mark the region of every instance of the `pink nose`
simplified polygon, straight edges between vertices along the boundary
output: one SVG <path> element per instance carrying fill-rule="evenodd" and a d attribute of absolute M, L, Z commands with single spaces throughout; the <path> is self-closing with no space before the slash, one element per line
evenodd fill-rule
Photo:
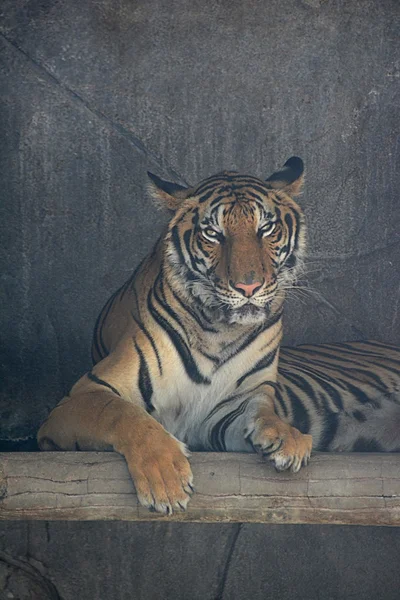
<path fill-rule="evenodd" d="M 247 297 L 251 297 L 252 296 L 261 288 L 262 284 L 261 282 L 257 282 L 250 284 L 246 284 L 242 283 L 238 282 L 240 283 L 236 283 L 232 286 L 239 290 Z"/>

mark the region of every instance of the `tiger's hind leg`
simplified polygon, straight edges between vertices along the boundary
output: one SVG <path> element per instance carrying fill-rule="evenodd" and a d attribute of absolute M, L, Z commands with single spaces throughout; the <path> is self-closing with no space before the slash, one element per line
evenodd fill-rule
<path fill-rule="evenodd" d="M 372 404 L 357 407 L 353 410 L 341 413 L 338 417 L 334 435 L 328 444 L 325 444 L 323 437 L 318 443 L 316 449 L 324 451 L 347 452 L 400 452 L 400 393 L 396 392 Z"/>

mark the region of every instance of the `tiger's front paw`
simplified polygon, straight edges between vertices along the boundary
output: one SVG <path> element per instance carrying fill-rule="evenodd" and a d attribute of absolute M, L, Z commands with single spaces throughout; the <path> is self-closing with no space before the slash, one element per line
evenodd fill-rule
<path fill-rule="evenodd" d="M 277 419 L 270 420 L 261 418 L 256 421 L 254 428 L 247 436 L 251 442 L 256 451 L 264 456 L 268 456 L 278 471 L 283 471 L 289 469 L 293 472 L 298 472 L 302 466 L 307 464 L 311 454 L 312 446 L 312 436 L 307 434 L 303 434 L 295 428 Z"/>
<path fill-rule="evenodd" d="M 136 448 L 125 450 L 124 455 L 127 461 L 129 470 L 133 479 L 139 502 L 150 509 L 167 515 L 177 510 L 184 511 L 194 490 L 192 471 L 187 457 L 189 454 L 185 445 L 161 428 L 157 431 L 153 431 L 151 435 Z"/>

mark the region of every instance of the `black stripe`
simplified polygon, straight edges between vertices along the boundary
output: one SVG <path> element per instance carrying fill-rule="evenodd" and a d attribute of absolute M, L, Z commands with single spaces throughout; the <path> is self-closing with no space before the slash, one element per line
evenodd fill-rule
<path fill-rule="evenodd" d="M 94 335 L 93 337 L 91 351 L 91 357 L 92 365 L 94 366 L 98 362 L 104 358 L 99 348 L 98 342 L 97 340 L 97 336 Z M 94 351 L 96 351 L 96 352 L 98 356 L 98 360 L 96 360 Z"/>
<path fill-rule="evenodd" d="M 293 222 L 290 214 L 288 213 L 287 213 L 284 218 L 286 224 L 288 229 L 288 236 L 290 243 L 289 245 L 291 249 L 293 244 L 293 248 L 295 248 L 295 244 L 292 242 L 296 242 L 293 238 Z"/>
<path fill-rule="evenodd" d="M 169 322 L 160 314 L 152 303 L 151 294 L 150 290 L 147 300 L 147 305 L 150 313 L 154 319 L 167 333 L 174 345 L 183 363 L 186 372 L 190 379 L 196 383 L 203 384 L 210 384 L 211 382 L 208 378 L 204 377 L 200 372 L 191 354 L 188 346 L 183 339 L 179 332 L 175 330 Z"/>
<path fill-rule="evenodd" d="M 361 437 L 357 439 L 352 448 L 352 452 L 384 452 L 384 447 L 376 441 L 372 439 L 368 439 L 364 437 Z"/>
<path fill-rule="evenodd" d="M 298 388 L 306 393 L 307 399 L 308 400 L 312 401 L 317 410 L 319 405 L 318 399 L 313 388 L 304 378 L 297 374 L 289 372 L 285 372 L 285 379 Z"/>
<path fill-rule="evenodd" d="M 104 386 L 108 388 L 118 396 L 121 397 L 121 395 L 119 391 L 114 387 L 112 385 L 96 376 L 92 371 L 91 371 L 87 373 L 88 378 L 92 381 L 100 385 Z"/>
<path fill-rule="evenodd" d="M 136 318 L 135 317 L 131 311 L 131 315 L 133 319 L 139 328 L 149 341 L 156 356 L 159 372 L 161 376 L 163 371 L 159 353 L 152 336 L 147 330 L 142 323 Z"/>
<path fill-rule="evenodd" d="M 215 192 L 215 188 L 213 185 L 212 189 L 199 197 L 198 200 L 199 203 L 203 203 L 209 199 Z"/>
<path fill-rule="evenodd" d="M 268 192 L 266 189 L 266 194 L 265 193 L 264 197 L 260 196 L 252 191 L 248 190 L 247 189 L 246 194 L 247 195 L 254 200 L 258 207 L 262 212 L 262 214 L 263 218 L 267 219 L 271 219 L 274 215 L 274 213 L 268 210 L 266 210 L 265 203 L 265 196 Z"/>
<path fill-rule="evenodd" d="M 289 258 L 285 259 L 284 266 L 289 269 L 293 269 L 296 266 L 297 260 L 296 256 L 293 253 Z"/>
<path fill-rule="evenodd" d="M 150 375 L 146 360 L 142 351 L 136 342 L 134 340 L 134 345 L 137 352 L 139 356 L 140 361 L 139 374 L 139 389 L 141 393 L 143 399 L 147 407 L 147 411 L 150 412 L 154 411 L 154 407 L 151 400 L 153 393 L 153 389 Z"/>
<path fill-rule="evenodd" d="M 191 250 L 190 244 L 192 232 L 190 229 L 189 229 L 184 232 L 183 238 L 185 245 L 187 253 L 188 253 L 191 265 L 193 271 L 199 273 L 200 271 L 197 265 Z"/>
<path fill-rule="evenodd" d="M 323 424 L 323 430 L 321 434 L 320 438 L 316 446 L 316 450 L 321 451 L 328 451 L 332 442 L 336 436 L 340 421 L 340 417 L 339 413 L 331 413 L 325 416 Z"/>
<path fill-rule="evenodd" d="M 243 401 L 237 409 L 232 413 L 230 418 L 228 419 L 225 418 L 224 421 L 220 427 L 219 433 L 219 437 L 225 449 L 226 449 L 225 438 L 226 430 L 233 424 L 236 419 L 244 413 L 251 399 L 247 397 L 247 399 Z"/>
<path fill-rule="evenodd" d="M 108 300 L 100 313 L 95 325 L 93 340 L 97 336 L 99 342 L 103 350 L 103 355 L 101 351 L 99 354 L 102 358 L 109 355 L 109 351 L 106 346 L 103 339 L 102 333 L 103 327 L 108 316 L 110 312 L 119 293 L 120 293 L 124 286 L 120 286 L 114 293 Z M 97 339 L 95 343 L 96 347 L 96 351 L 98 348 Z M 101 326 L 99 324 L 101 319 Z"/>
<path fill-rule="evenodd" d="M 331 365 L 313 359 L 313 364 L 322 368 L 330 368 L 331 370 L 338 371 L 342 377 L 338 376 L 333 378 L 324 372 L 324 378 L 329 379 L 333 384 L 346 390 L 352 394 L 357 401 L 363 404 L 371 403 L 374 407 L 379 408 L 380 404 L 378 401 L 373 399 L 364 392 L 361 388 L 354 385 L 343 378 L 346 374 L 344 371 L 348 370 L 353 371 L 357 371 L 357 369 L 348 369 L 329 364 Z M 319 377 L 315 375 L 315 370 L 312 370 L 301 365 L 299 368 L 302 370 L 311 372 L 316 379 Z"/>
<path fill-rule="evenodd" d="M 214 192 L 218 192 L 220 194 L 223 192 L 229 192 L 233 193 L 249 187 L 265 196 L 264 197 L 273 193 L 276 195 L 276 190 L 266 185 L 264 186 L 262 181 L 245 177 L 244 178 L 236 176 L 231 177 L 227 176 L 222 176 L 218 177 L 213 181 L 211 180 L 207 181 L 203 184 L 195 191 L 195 195 L 199 195 L 204 199 L 199 202 L 205 202 Z"/>
<path fill-rule="evenodd" d="M 104 323 L 103 315 L 105 310 L 107 310 L 106 316 L 107 315 L 115 297 L 116 293 L 109 298 L 99 314 L 96 321 L 93 334 L 93 339 L 92 343 L 96 350 L 96 351 L 101 360 L 110 353 L 104 343 L 101 333 L 101 330 Z M 92 350 L 92 362 L 95 363 L 93 354 Z M 100 321 L 102 322 L 100 327 Z"/>
<path fill-rule="evenodd" d="M 359 422 L 364 422 L 368 419 L 367 418 L 363 412 L 359 410 L 355 410 L 352 412 L 352 416 Z"/>
<path fill-rule="evenodd" d="M 275 398 L 274 396 L 276 412 L 279 416 L 279 408 L 276 407 L 276 402 L 279 406 L 284 416 L 287 418 L 289 414 L 288 409 L 283 399 L 282 395 L 282 391 L 284 386 L 282 384 L 278 384 L 275 388 Z"/>
<path fill-rule="evenodd" d="M 245 394 L 241 393 L 238 393 L 223 400 L 218 403 L 211 411 L 206 417 L 203 421 L 203 425 L 208 421 L 224 406 L 236 400 Z M 254 393 L 261 387 L 267 385 L 271 387 L 276 391 L 277 385 L 273 382 L 265 381 L 258 384 L 251 389 L 246 391 L 245 395 L 251 399 Z"/>
<path fill-rule="evenodd" d="M 184 265 L 186 264 L 184 255 L 183 254 L 181 245 L 178 231 L 178 227 L 176 225 L 172 228 L 171 232 L 171 236 L 173 244 L 178 254 L 180 262 L 180 264 Z"/>
<path fill-rule="evenodd" d="M 238 394 L 230 397 L 226 398 L 218 403 L 211 411 L 206 417 L 203 421 L 203 425 L 204 424 L 210 420 L 214 415 L 226 405 L 234 401 L 238 398 Z"/>
<path fill-rule="evenodd" d="M 237 382 L 236 387 L 238 387 L 242 384 L 244 380 L 257 372 L 270 366 L 273 362 L 279 349 L 279 344 L 275 349 L 268 353 L 258 361 L 254 367 L 245 374 L 238 379 Z"/>
<path fill-rule="evenodd" d="M 366 340 L 361 342 L 359 343 L 361 343 L 372 346 L 373 347 L 383 349 L 381 350 L 388 349 L 393 350 L 397 352 L 398 354 L 400 351 L 400 347 L 396 345 L 388 343 L 379 342 L 378 340 Z M 338 345 L 342 345 L 339 342 Z"/>
<path fill-rule="evenodd" d="M 203 194 L 211 188 L 216 189 L 220 186 L 224 184 L 226 180 L 222 174 L 217 174 L 217 175 L 210 177 L 195 189 L 194 194 L 196 196 Z"/>
<path fill-rule="evenodd" d="M 205 243 L 202 239 L 198 239 L 197 242 L 197 244 L 199 248 L 203 255 L 207 258 L 209 258 L 210 254 L 209 253 L 204 247 L 204 243 Z"/>
<path fill-rule="evenodd" d="M 171 286 L 168 281 L 167 283 L 176 301 L 179 303 L 180 307 L 192 317 L 204 331 L 214 333 L 218 333 L 218 330 L 207 325 L 205 325 L 198 315 L 197 315 L 195 311 L 191 309 L 189 305 L 184 304 L 182 300 L 178 294 Z"/>
<path fill-rule="evenodd" d="M 363 374 L 366 377 L 375 382 L 375 387 L 378 391 L 385 392 L 389 389 L 386 384 L 382 382 L 381 378 L 377 375 L 368 370 L 363 369 L 358 367 L 346 366 L 342 364 L 336 365 L 332 362 L 324 362 L 313 357 L 310 359 L 315 367 L 320 367 L 325 370 L 327 369 L 335 371 L 341 374 L 333 379 L 336 383 L 340 380 L 357 398 L 362 403 L 368 402 L 368 396 L 359 388 L 347 381 L 347 377 L 349 377 L 353 380 L 357 380 L 357 373 Z M 371 381 L 367 382 L 361 381 L 360 386 L 367 384 L 374 388 L 374 384 Z M 330 355 L 328 355 L 332 359 L 336 358 L 334 356 Z M 354 364 L 358 364 L 356 360 L 354 360 Z M 399 374 L 395 371 L 392 371 L 396 374 Z"/>
<path fill-rule="evenodd" d="M 362 404 L 369 404 L 375 408 L 380 408 L 381 404 L 378 400 L 374 399 L 373 399 L 364 392 L 359 388 L 347 382 L 346 384 L 350 392 L 352 392 L 356 400 Z"/>
<path fill-rule="evenodd" d="M 292 411 L 292 425 L 298 429 L 303 433 L 307 434 L 310 429 L 310 419 L 307 410 L 301 400 L 290 387 L 284 386 L 286 389 L 286 393 L 291 405 Z"/>
<path fill-rule="evenodd" d="M 330 398 L 335 406 L 339 410 L 343 410 L 343 402 L 340 394 L 334 386 L 329 383 L 313 371 L 311 376 L 322 389 L 325 394 Z M 290 376 L 295 381 L 300 389 L 304 390 L 309 397 L 313 399 L 314 403 L 318 406 L 318 400 L 315 394 L 315 392 L 312 386 L 304 376 L 287 370 L 281 367 L 281 372 L 283 373 L 284 377 L 290 380 Z"/>
<path fill-rule="evenodd" d="M 96 333 L 100 334 L 103 327 L 105 321 L 110 311 L 117 294 L 121 290 L 118 290 L 109 298 L 105 305 L 100 313 L 95 325 Z M 105 350 L 108 355 L 108 351 L 104 344 L 102 340 L 99 340 L 101 345 Z M 100 320 L 102 321 L 100 327 L 99 324 Z"/>
<path fill-rule="evenodd" d="M 239 406 L 238 408 L 224 416 L 222 419 L 215 424 L 210 433 L 209 440 L 210 438 L 211 447 L 217 451 L 226 451 L 225 438 L 226 431 L 231 424 L 235 421 L 237 417 L 244 413 L 247 406 L 251 399 L 247 397 Z"/>
<path fill-rule="evenodd" d="M 375 366 L 375 360 L 380 361 L 379 367 L 386 369 L 390 372 L 398 374 L 398 371 L 394 370 L 383 363 L 390 362 L 396 365 L 400 365 L 400 353 L 396 347 L 388 348 L 388 350 L 397 350 L 399 354 L 399 359 L 393 358 L 392 356 L 382 353 L 374 352 L 359 348 L 355 348 L 350 344 L 340 343 L 337 347 L 332 350 L 324 347 L 320 350 L 317 346 L 311 350 L 305 349 L 306 352 L 313 352 L 337 360 L 347 360 L 341 354 L 349 356 L 356 361 L 356 356 L 364 357 L 373 361 Z M 301 347 L 297 350 L 303 351 Z"/>
<path fill-rule="evenodd" d="M 339 353 L 364 356 L 366 358 L 383 360 L 392 362 L 396 364 L 400 365 L 400 349 L 396 347 L 386 346 L 380 347 L 381 353 L 378 346 L 374 345 L 373 348 L 369 349 L 355 347 L 350 344 L 342 343 L 337 349 L 335 348 L 334 352 L 338 351 Z M 399 358 L 392 357 L 392 352 L 395 352 Z M 366 343 L 370 344 L 370 342 L 362 342 Z"/>
<path fill-rule="evenodd" d="M 260 193 L 264 196 L 270 196 L 271 194 L 271 190 L 272 192 L 275 190 L 272 190 L 266 186 L 265 188 L 262 187 L 258 184 L 253 184 L 249 185 L 245 185 L 247 184 L 241 185 L 235 185 L 234 188 L 235 191 L 239 191 L 245 188 L 251 187 L 255 191 Z"/>
<path fill-rule="evenodd" d="M 261 334 L 274 325 L 279 321 L 282 316 L 282 310 L 280 310 L 268 321 L 262 326 L 257 328 L 250 334 L 246 338 L 240 346 L 230 355 L 224 359 L 220 364 L 223 365 L 236 356 L 246 348 Z"/>
<path fill-rule="evenodd" d="M 210 354 L 204 351 L 205 350 L 198 349 L 199 353 L 206 358 L 211 361 L 216 368 L 219 368 L 221 361 L 220 357 L 215 355 Z"/>
<path fill-rule="evenodd" d="M 194 208 L 187 214 L 192 214 L 192 223 L 194 227 L 195 230 L 198 229 L 199 217 L 199 210 L 198 208 Z"/>
<path fill-rule="evenodd" d="M 331 350 L 323 348 L 317 349 L 310 351 L 305 351 L 308 353 L 316 354 L 317 359 L 321 358 L 323 362 L 325 356 L 328 360 L 328 364 L 335 368 L 352 371 L 354 370 L 366 373 L 370 373 L 366 361 L 361 358 L 369 359 L 367 362 L 373 362 L 374 366 L 378 366 L 379 368 L 392 370 L 383 363 L 387 361 L 400 365 L 400 362 L 383 355 L 371 353 L 356 349 L 347 349 L 344 344 L 340 346 L 340 350 Z M 350 364 L 346 357 L 347 355 L 352 359 Z M 336 367 L 334 361 L 338 362 L 341 364 Z M 380 361 L 379 365 L 376 365 L 376 360 Z M 355 367 L 352 365 L 359 365 L 360 368 Z M 398 373 L 398 371 L 392 371 L 390 372 Z M 367 371 L 363 371 L 366 367 Z"/>
<path fill-rule="evenodd" d="M 294 211 L 292 214 L 293 214 L 296 222 L 295 241 L 294 249 L 293 250 L 294 252 L 297 251 L 298 247 L 299 238 L 299 234 L 301 227 L 301 221 L 300 217 L 298 213 Z"/>
<path fill-rule="evenodd" d="M 210 208 L 213 207 L 214 207 L 214 209 L 211 214 L 211 216 L 214 216 L 215 211 L 218 210 L 218 206 L 215 206 L 218 204 L 223 200 L 229 197 L 230 196 L 224 195 L 218 195 L 215 199 L 214 198 L 210 204 Z M 230 203 L 228 202 L 224 204 L 227 206 Z"/>
<path fill-rule="evenodd" d="M 277 370 L 285 372 L 285 369 L 281 366 L 286 362 L 292 370 L 293 367 L 301 372 L 309 374 L 312 379 L 321 380 L 331 383 L 335 388 L 339 388 L 348 391 L 347 382 L 337 376 L 331 377 L 325 370 L 329 367 L 329 363 L 322 363 L 320 370 L 305 365 L 305 358 L 294 356 L 286 357 L 284 358 L 281 352 L 280 359 L 280 364 Z M 314 366 L 318 363 L 310 358 L 308 362 Z M 339 374 L 343 376 L 343 372 Z"/>
<path fill-rule="evenodd" d="M 162 308 L 181 329 L 188 340 L 188 334 L 181 320 L 179 315 L 171 307 L 166 298 L 164 287 L 163 275 L 161 271 L 157 277 L 153 290 L 153 294 L 155 299 Z M 162 295 L 160 296 L 158 292 Z"/>

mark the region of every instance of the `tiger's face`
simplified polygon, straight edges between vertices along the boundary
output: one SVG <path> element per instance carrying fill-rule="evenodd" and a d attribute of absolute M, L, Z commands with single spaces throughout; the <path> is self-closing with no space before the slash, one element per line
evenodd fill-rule
<path fill-rule="evenodd" d="M 177 285 L 184 288 L 202 308 L 216 320 L 231 323 L 254 324 L 261 323 L 282 303 L 285 289 L 294 283 L 301 267 L 305 241 L 305 226 L 301 210 L 291 197 L 300 190 L 303 168 L 301 159 L 292 158 L 285 165 L 282 171 L 274 174 L 266 181 L 232 172 L 224 172 L 209 178 L 192 188 L 186 189 L 160 180 L 151 175 L 156 188 L 152 190 L 153 196 L 163 200 L 176 213 L 170 222 L 165 241 L 166 258 Z"/>

